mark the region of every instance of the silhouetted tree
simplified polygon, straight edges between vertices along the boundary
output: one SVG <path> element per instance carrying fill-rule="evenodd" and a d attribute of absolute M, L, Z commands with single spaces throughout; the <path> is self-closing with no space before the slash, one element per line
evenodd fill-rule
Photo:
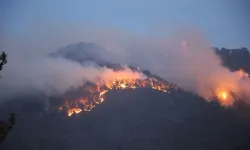
<path fill-rule="evenodd" d="M 232 71 L 237 71 L 235 70 L 243 69 L 245 72 L 250 73 L 250 53 L 248 49 L 244 47 L 243 47 L 239 49 L 232 49 L 220 48 L 222 49 L 214 48 L 214 49 L 216 53 L 221 59 L 224 66 L 228 68 Z"/>
<path fill-rule="evenodd" d="M 11 114 L 10 115 L 9 120 L 5 122 L 4 121 L 0 121 L 0 144 L 5 140 L 7 136 L 10 132 L 12 130 L 13 126 L 15 123 L 15 114 L 13 113 Z"/>
<path fill-rule="evenodd" d="M 7 63 L 7 59 L 5 58 L 7 58 L 7 54 L 5 52 L 1 52 L 3 53 L 0 55 L 0 72 L 2 70 L 4 65 Z"/>
<path fill-rule="evenodd" d="M 2 143 L 12 129 L 12 128 L 15 123 L 15 114 L 13 113 L 11 114 L 10 115 L 9 120 L 4 122 L 5 121 L 1 121 L 0 119 L 0 144 Z M 0 72 L 3 68 L 3 67 L 7 62 L 7 54 L 5 52 L 2 52 L 1 56 L 0 54 Z"/>

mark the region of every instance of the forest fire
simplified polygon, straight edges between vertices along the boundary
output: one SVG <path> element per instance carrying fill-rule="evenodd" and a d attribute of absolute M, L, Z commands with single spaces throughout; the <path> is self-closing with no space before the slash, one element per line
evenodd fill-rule
<path fill-rule="evenodd" d="M 228 95 L 227 92 L 223 92 L 225 91 L 221 92 L 221 95 L 222 99 L 227 99 Z"/>
<path fill-rule="evenodd" d="M 233 98 L 230 93 L 224 90 L 223 91 L 219 91 L 217 94 L 217 98 L 219 101 L 221 105 L 225 106 L 229 106 L 233 105 L 234 100 L 233 99 Z"/>
<path fill-rule="evenodd" d="M 88 87 L 83 91 L 82 92 L 87 94 L 80 98 L 66 100 L 60 108 L 61 111 L 66 111 L 69 117 L 73 115 L 73 114 L 77 114 L 83 111 L 84 112 L 91 111 L 96 105 L 100 104 L 105 101 L 105 95 L 108 91 L 113 90 L 133 89 L 142 88 L 149 88 L 160 91 L 164 92 L 168 92 L 169 86 L 170 85 L 166 82 L 155 78 L 149 78 L 142 80 L 138 79 L 134 80 L 122 79 L 117 79 L 114 81 L 108 84 L 101 84 L 103 83 L 93 85 Z"/>
<path fill-rule="evenodd" d="M 241 87 L 248 82 L 246 81 L 249 81 L 249 75 L 241 69 L 235 72 L 234 72 L 236 76 L 236 80 L 234 81 L 226 80 L 224 81 L 220 81 L 220 84 L 216 84 L 217 89 L 215 92 L 216 97 L 219 102 L 222 106 L 231 106 L 234 104 L 235 100 L 240 98 L 244 95 L 244 91 L 243 93 Z"/>
<path fill-rule="evenodd" d="M 74 113 L 76 113 L 76 114 L 81 112 L 83 110 L 79 108 L 71 108 L 73 109 L 69 109 L 68 112 L 68 116 L 70 116 Z"/>
<path fill-rule="evenodd" d="M 130 70 L 130 73 L 126 73 L 125 71 L 112 72 L 114 74 L 109 74 L 110 72 L 107 72 L 104 74 L 105 78 L 100 78 L 98 77 L 96 81 L 89 84 L 83 85 L 80 89 L 75 89 L 79 94 L 74 93 L 70 95 L 79 95 L 77 96 L 69 97 L 65 96 L 64 98 L 66 99 L 63 103 L 59 108 L 59 110 L 65 112 L 70 118 L 73 114 L 77 114 L 82 112 L 86 112 L 90 111 L 98 105 L 104 102 L 106 93 L 112 90 L 136 89 L 141 88 L 148 88 L 159 91 L 164 92 L 168 92 L 170 88 L 176 88 L 177 86 L 169 83 L 164 80 L 152 76 L 144 78 L 140 78 L 136 71 L 135 74 Z M 246 81 L 244 80 L 249 80 L 249 75 L 242 70 L 234 72 L 233 78 L 229 78 L 226 76 L 223 81 L 219 78 L 212 78 L 211 83 L 206 86 L 202 86 L 201 91 L 202 92 L 201 96 L 208 100 L 217 100 L 221 105 L 226 107 L 228 106 L 232 106 L 237 98 L 240 98 L 243 94 L 241 89 L 241 85 Z"/>

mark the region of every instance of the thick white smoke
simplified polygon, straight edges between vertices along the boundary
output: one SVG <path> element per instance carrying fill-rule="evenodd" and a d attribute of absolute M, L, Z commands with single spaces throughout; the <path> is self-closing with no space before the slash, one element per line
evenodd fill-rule
<path fill-rule="evenodd" d="M 53 58 L 49 57 L 47 53 L 36 51 L 38 50 L 42 50 L 38 47 L 34 47 L 33 46 L 31 50 L 30 47 L 25 45 L 29 43 L 27 43 L 23 43 L 25 46 L 24 50 L 19 44 L 13 47 L 6 47 L 6 49 L 8 54 L 7 58 L 8 62 L 1 73 L 1 78 L 0 83 L 2 84 L 0 94 L 1 99 L 10 98 L 8 97 L 16 96 L 21 93 L 34 92 L 34 90 L 40 91 L 44 92 L 49 95 L 54 94 L 61 94 L 67 90 L 71 87 L 77 87 L 83 84 L 88 81 L 93 82 L 98 82 L 99 79 L 107 83 L 112 81 L 119 77 L 123 78 L 140 79 L 145 78 L 145 74 L 134 72 L 132 70 L 125 66 L 122 71 L 115 71 L 111 69 L 104 67 L 100 67 L 93 63 L 89 63 L 87 67 L 85 64 L 84 68 L 80 63 L 78 63 L 62 58 Z M 19 49 L 15 49 L 16 46 Z"/>
<path fill-rule="evenodd" d="M 23 84 L 31 83 L 37 87 L 47 89 L 46 83 L 50 84 L 62 91 L 72 85 L 76 85 L 83 82 L 84 78 L 90 80 L 102 71 L 96 68 L 83 68 L 78 64 L 62 60 L 50 60 L 44 57 L 50 52 L 56 51 L 57 48 L 66 46 L 66 45 L 78 42 L 94 42 L 108 50 L 100 53 L 104 60 L 111 62 L 125 64 L 135 64 L 140 66 L 141 68 L 150 70 L 151 72 L 177 84 L 184 89 L 197 93 L 205 98 L 211 96 L 217 89 L 235 92 L 237 94 L 242 95 L 242 93 L 249 98 L 250 88 L 250 81 L 239 81 L 238 75 L 221 66 L 220 60 L 210 47 L 210 43 L 204 37 L 201 33 L 191 29 L 182 31 L 174 35 L 167 38 L 151 36 L 140 36 L 120 30 L 110 29 L 100 29 L 92 27 L 74 27 L 70 28 L 66 27 L 54 28 L 50 26 L 49 28 L 44 27 L 36 28 L 33 27 L 26 37 L 19 39 L 6 39 L 3 47 L 9 55 L 9 62 L 4 69 L 2 73 L 3 78 L 0 82 L 4 82 L 6 85 L 10 83 L 16 87 Z M 108 74 L 106 77 L 110 77 Z"/>
<path fill-rule="evenodd" d="M 38 61 L 30 62 L 26 64 L 22 61 L 24 66 L 19 68 L 13 69 L 9 68 L 19 64 L 10 63 L 9 67 L 6 67 L 4 72 L 2 74 L 3 78 L 1 82 L 3 86 L 0 93 L 2 98 L 10 96 L 17 96 L 14 94 L 19 94 L 23 92 L 32 92 L 32 90 L 39 90 L 44 92 L 49 95 L 52 94 L 61 94 L 67 90 L 71 87 L 77 87 L 83 84 L 88 81 L 93 82 L 97 82 L 101 79 L 104 83 L 109 83 L 113 81 L 118 77 L 125 79 L 127 78 L 132 79 L 141 79 L 145 78 L 145 75 L 141 73 L 137 73 L 126 67 L 121 71 L 115 71 L 111 69 L 104 67 L 101 68 L 94 65 L 84 67 L 77 63 L 62 59 L 52 59 L 44 58 Z"/>
<path fill-rule="evenodd" d="M 113 52 L 110 53 L 117 55 L 113 56 L 118 60 L 123 61 L 126 63 L 138 64 L 138 65 L 148 69 L 154 73 L 162 77 L 175 83 L 186 90 L 191 91 L 205 98 L 211 98 L 215 96 L 222 99 L 221 103 L 225 105 L 231 105 L 235 98 L 229 93 L 233 92 L 236 97 L 241 98 L 247 102 L 250 102 L 250 79 L 240 80 L 238 72 L 232 72 L 226 67 L 222 66 L 220 58 L 215 54 L 206 38 L 199 32 L 192 29 L 187 30 L 183 30 L 170 38 L 137 37 L 133 36 L 124 36 L 120 37 L 116 34 L 107 38 L 100 38 L 105 40 L 99 42 L 105 47 Z M 105 34 L 101 34 L 100 36 L 105 36 Z M 114 44 L 116 49 L 112 48 Z M 226 93 L 226 95 L 222 96 L 221 95 Z"/>

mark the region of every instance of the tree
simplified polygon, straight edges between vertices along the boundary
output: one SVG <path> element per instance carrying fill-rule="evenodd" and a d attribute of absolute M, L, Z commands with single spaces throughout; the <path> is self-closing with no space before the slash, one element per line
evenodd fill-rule
<path fill-rule="evenodd" d="M 12 129 L 12 128 L 15 123 L 15 114 L 13 113 L 11 114 L 10 115 L 9 120 L 5 122 L 0 120 L 0 144 L 2 143 Z M 3 67 L 7 62 L 7 56 L 5 52 L 2 52 L 1 56 L 0 54 L 0 72 L 3 68 Z"/>
<path fill-rule="evenodd" d="M 8 134 L 9 134 L 13 127 L 15 123 L 15 114 L 13 113 L 11 114 L 10 115 L 9 120 L 5 122 L 4 121 L 0 121 L 0 144 L 5 140 Z"/>
<path fill-rule="evenodd" d="M 1 56 L 0 54 L 0 72 L 3 68 L 3 67 L 7 62 L 7 54 L 5 52 L 2 52 Z"/>

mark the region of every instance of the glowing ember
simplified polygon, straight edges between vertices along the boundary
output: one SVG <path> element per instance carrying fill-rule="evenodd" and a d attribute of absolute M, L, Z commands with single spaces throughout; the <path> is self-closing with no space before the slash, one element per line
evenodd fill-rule
<path fill-rule="evenodd" d="M 122 89 L 126 88 L 126 85 L 124 84 L 119 85 L 122 87 L 120 88 L 124 88 Z"/>
<path fill-rule="evenodd" d="M 100 96 L 99 94 L 100 97 L 106 93 L 107 92 L 109 91 L 107 90 L 100 92 Z"/>
<path fill-rule="evenodd" d="M 75 113 L 76 114 L 77 114 L 81 112 L 83 110 L 79 108 L 71 108 L 73 109 L 69 109 L 68 112 L 68 116 L 73 116 L 71 115 Z"/>
<path fill-rule="evenodd" d="M 222 92 L 221 95 L 222 100 L 223 99 L 227 99 L 228 96 L 226 92 Z"/>
<path fill-rule="evenodd" d="M 217 94 L 217 97 L 221 105 L 225 106 L 229 106 L 233 105 L 234 101 L 234 100 L 231 94 L 228 92 L 224 90 L 221 90 L 223 91 L 219 91 Z"/>
<path fill-rule="evenodd" d="M 116 80 L 108 84 L 96 84 L 94 89 L 93 87 L 86 88 L 88 95 L 83 98 L 76 99 L 72 100 L 68 100 L 64 102 L 64 103 L 60 108 L 60 110 L 66 110 L 69 117 L 70 116 L 74 113 L 76 114 L 81 112 L 82 111 L 91 111 L 96 105 L 100 104 L 105 101 L 105 97 L 104 96 L 108 91 L 113 89 L 117 90 L 128 89 L 145 88 L 149 88 L 160 91 L 164 92 L 168 92 L 169 85 L 165 81 L 159 80 L 155 78 L 149 78 L 142 80 L 138 80 L 140 79 L 133 80 L 117 78 Z M 87 92 L 86 91 L 82 91 L 85 92 Z"/>

